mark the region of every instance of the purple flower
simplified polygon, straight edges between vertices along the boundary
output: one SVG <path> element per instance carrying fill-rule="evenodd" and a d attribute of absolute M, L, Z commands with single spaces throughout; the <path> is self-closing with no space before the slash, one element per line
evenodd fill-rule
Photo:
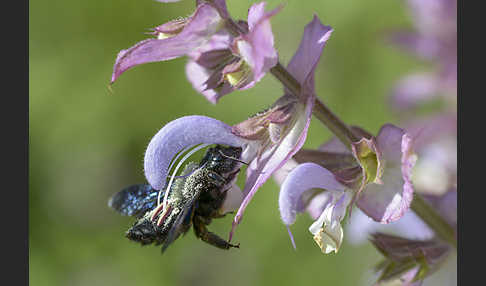
<path fill-rule="evenodd" d="M 449 101 L 455 106 L 457 82 L 457 22 L 456 13 L 457 5 L 456 0 L 409 0 L 408 3 L 412 15 L 415 31 L 399 31 L 391 35 L 391 41 L 400 47 L 418 56 L 423 59 L 431 61 L 436 65 L 437 70 L 430 73 L 418 73 L 407 76 L 397 84 L 392 93 L 393 106 L 400 109 L 406 109 L 415 107 L 420 104 L 431 100 L 440 96 Z"/>
<path fill-rule="evenodd" d="M 242 160 L 249 163 L 247 170 L 247 178 L 243 192 L 244 199 L 239 208 L 233 223 L 233 228 L 230 234 L 230 239 L 236 226 L 240 223 L 244 210 L 259 187 L 277 170 L 301 148 L 305 140 L 312 112 L 313 103 L 315 99 L 314 84 L 314 72 L 325 44 L 332 30 L 330 27 L 322 25 L 316 16 L 305 28 L 303 38 L 298 50 L 289 64 L 288 69 L 300 82 L 302 86 L 300 99 L 287 93 L 279 99 L 267 110 L 254 116 L 247 120 L 232 127 L 218 120 L 202 116 L 188 116 L 177 119 L 164 126 L 152 139 L 147 149 L 144 162 L 146 179 L 156 189 L 163 188 L 166 178 L 170 163 L 177 153 L 200 144 L 223 144 L 243 148 Z"/>
<path fill-rule="evenodd" d="M 426 200 L 455 228 L 457 221 L 457 137 L 457 118 L 455 114 L 445 114 L 425 120 L 422 119 L 407 123 L 407 130 L 414 141 L 414 150 L 418 158 L 412 173 L 412 179 L 415 191 L 423 195 Z M 352 216 L 347 230 L 350 234 L 350 241 L 354 243 L 362 243 L 370 233 L 378 231 L 390 233 L 411 239 L 431 239 L 434 235 L 433 231 L 412 211 L 407 212 L 401 219 L 392 224 L 384 225 L 374 222 L 358 211 Z"/>
<path fill-rule="evenodd" d="M 331 27 L 322 25 L 317 16 L 314 16 L 313 20 L 305 27 L 303 36 L 298 49 L 288 65 L 288 70 L 301 84 L 301 93 L 298 100 L 293 96 L 287 93 L 283 96 L 269 109 L 233 127 L 233 132 L 241 137 L 259 141 L 262 147 L 258 152 L 258 156 L 249 166 L 247 172 L 247 178 L 243 192 L 245 197 L 234 219 L 232 232 L 230 234 L 230 239 L 235 228 L 240 222 L 245 209 L 259 188 L 273 173 L 284 165 L 304 144 L 310 122 L 315 97 L 314 82 L 314 71 L 319 61 L 323 49 L 332 32 Z"/>
<path fill-rule="evenodd" d="M 208 117 L 195 115 L 182 117 L 166 124 L 151 140 L 146 150 L 144 160 L 144 170 L 146 179 L 153 188 L 159 190 L 164 187 L 168 173 L 170 164 L 175 155 L 182 151 L 187 150 L 200 144 L 221 144 L 243 148 L 242 161 L 251 160 L 254 156 L 252 142 L 232 134 L 231 127 L 220 121 Z"/>
<path fill-rule="evenodd" d="M 322 212 L 314 223 L 309 227 L 309 231 L 314 235 L 314 239 L 323 252 L 327 254 L 333 251 L 337 252 L 342 242 L 343 236 L 343 231 L 340 222 L 343 219 L 352 196 L 346 186 L 337 181 L 333 174 L 326 169 L 314 163 L 302 163 L 290 172 L 281 187 L 279 198 L 279 207 L 282 220 L 288 227 L 295 222 L 297 212 L 301 212 L 306 209 L 306 202 L 302 199 L 313 197 L 311 201 L 316 201 L 317 197 L 321 204 L 315 207 L 321 208 Z M 327 190 L 316 197 L 313 190 L 317 188 Z M 289 229 L 288 231 L 295 249 L 295 244 Z"/>
<path fill-rule="evenodd" d="M 197 91 L 203 94 L 210 102 L 215 103 L 224 95 L 229 93 L 236 89 L 246 89 L 255 85 L 278 61 L 278 55 L 274 47 L 274 40 L 270 22 L 270 18 L 281 10 L 281 6 L 269 12 L 264 11 L 266 3 L 262 2 L 251 6 L 248 13 L 248 23 L 243 21 L 236 23 L 243 32 L 241 36 L 234 36 L 226 31 L 214 35 L 207 44 L 189 55 L 190 59 L 186 67 L 186 73 L 189 80 Z"/>
<path fill-rule="evenodd" d="M 236 24 L 241 31 L 242 35 L 234 36 L 227 28 L 227 18 L 229 17 L 225 1 L 219 1 L 208 2 L 199 1 L 196 11 L 188 18 L 171 21 L 155 28 L 153 34 L 156 38 L 144 40 L 126 50 L 122 50 L 118 55 L 114 67 L 111 83 L 115 81 L 123 72 L 135 66 L 146 63 L 170 60 L 187 55 L 190 59 L 186 68 L 187 77 L 194 87 L 213 103 L 217 102 L 220 97 L 236 89 L 243 89 L 250 88 L 263 77 L 266 72 L 278 62 L 278 55 L 273 46 L 273 36 L 270 24 L 270 18 L 278 12 L 281 7 L 269 12 L 264 12 L 265 2 L 255 4 L 249 9 L 248 23 L 241 21 Z"/>
<path fill-rule="evenodd" d="M 141 41 L 130 48 L 119 52 L 114 67 L 111 82 L 112 83 L 125 71 L 135 66 L 146 63 L 169 60 L 183 56 L 195 50 L 203 45 L 216 33 L 224 27 L 224 22 L 217 10 L 214 6 L 208 3 L 203 3 L 198 6 L 193 14 L 187 18 L 169 22 L 154 28 L 154 34 L 158 37 Z"/>
<path fill-rule="evenodd" d="M 424 199 L 436 210 L 439 215 L 457 231 L 457 118 L 455 114 L 445 114 L 425 120 L 420 119 L 407 123 L 407 130 L 414 139 L 414 149 L 418 156 L 412 177 L 415 191 L 421 194 Z M 388 259 L 387 267 L 382 267 L 382 280 L 391 280 L 400 278 L 404 281 L 413 282 L 404 278 L 408 277 L 416 283 L 421 282 L 427 272 L 422 265 L 417 265 L 406 271 L 395 271 L 391 265 L 401 265 L 406 262 L 406 256 L 418 245 L 438 245 L 436 234 L 412 211 L 408 211 L 400 220 L 386 225 L 375 222 L 362 212 L 358 210 L 351 217 L 346 230 L 350 242 L 357 244 L 365 242 L 370 235 L 374 237 L 372 241 Z M 456 261 L 451 246 L 439 246 L 443 253 L 435 252 L 438 256 L 433 260 L 428 259 L 425 264 L 430 273 L 440 266 L 439 270 L 424 281 L 424 285 L 455 285 L 456 267 Z M 437 263 L 446 260 L 446 267 Z M 387 274 L 396 274 L 387 278 Z M 397 236 L 390 240 L 390 235 Z M 424 261 L 415 257 L 413 258 L 418 261 Z M 423 273 L 419 278 L 418 273 Z"/>
<path fill-rule="evenodd" d="M 414 166 L 417 158 L 412 147 L 413 142 L 411 136 L 401 129 L 390 124 L 386 124 L 380 130 L 376 139 L 376 148 L 378 156 L 376 166 L 381 169 L 377 173 L 381 182 L 375 182 L 367 184 L 357 200 L 357 206 L 365 213 L 376 221 L 383 223 L 389 223 L 397 220 L 402 217 L 409 208 L 413 197 L 413 188 L 411 180 L 412 169 Z M 366 162 L 361 161 L 363 170 L 367 169 Z"/>
<path fill-rule="evenodd" d="M 329 242 L 325 244 L 315 238 L 323 252 L 337 251 L 342 239 L 342 228 L 339 224 L 347 210 L 355 201 L 359 208 L 375 221 L 385 224 L 396 221 L 403 216 L 410 206 L 413 195 L 413 188 L 411 182 L 411 171 L 415 163 L 416 157 L 412 150 L 412 141 L 409 135 L 404 130 L 387 123 L 380 130 L 377 137 L 364 138 L 353 144 L 355 162 L 351 154 L 343 144 L 334 139 L 320 147 L 319 150 L 302 150 L 293 158 L 298 161 L 306 158 L 312 158 L 312 163 L 302 163 L 289 172 L 281 186 L 279 205 L 282 219 L 287 226 L 293 223 L 297 212 L 308 211 L 314 219 L 321 212 L 318 220 L 311 226 L 310 230 L 314 236 L 331 233 L 337 238 L 334 245 Z M 313 189 L 322 189 L 321 193 L 328 196 L 343 198 L 331 200 L 327 199 Z M 340 213 L 333 217 L 328 213 Z M 336 191 L 341 191 L 341 196 L 336 195 Z M 282 178 L 282 173 L 277 175 Z"/>

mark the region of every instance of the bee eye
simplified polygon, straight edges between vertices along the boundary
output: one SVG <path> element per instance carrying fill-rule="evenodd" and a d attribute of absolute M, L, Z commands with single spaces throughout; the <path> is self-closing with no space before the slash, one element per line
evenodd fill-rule
<path fill-rule="evenodd" d="M 224 159 L 220 156 L 215 156 L 214 158 L 213 156 L 213 161 L 218 162 L 222 161 Z"/>

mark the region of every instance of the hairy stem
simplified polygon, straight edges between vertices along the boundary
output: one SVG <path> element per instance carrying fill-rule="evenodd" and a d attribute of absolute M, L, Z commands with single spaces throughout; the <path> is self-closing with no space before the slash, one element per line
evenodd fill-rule
<path fill-rule="evenodd" d="M 345 144 L 347 148 L 351 150 L 351 143 L 356 141 L 360 141 L 358 137 L 354 135 L 350 128 L 333 113 L 320 99 L 316 97 L 315 103 L 313 111 L 313 115 L 318 119 L 331 130 L 331 132 L 335 135 Z M 298 97 L 301 96 L 301 87 L 299 82 L 278 62 L 277 65 L 270 69 L 270 72 L 291 92 Z"/>
<path fill-rule="evenodd" d="M 350 128 L 333 113 L 320 99 L 316 97 L 315 104 L 313 110 L 313 114 L 318 119 L 341 140 L 350 151 L 351 149 L 351 143 L 359 140 L 359 138 L 353 134 Z M 270 71 L 292 94 L 298 97 L 302 97 L 300 83 L 278 62 Z M 230 18 L 226 20 L 226 26 L 232 34 L 236 36 L 244 33 L 240 26 Z"/>

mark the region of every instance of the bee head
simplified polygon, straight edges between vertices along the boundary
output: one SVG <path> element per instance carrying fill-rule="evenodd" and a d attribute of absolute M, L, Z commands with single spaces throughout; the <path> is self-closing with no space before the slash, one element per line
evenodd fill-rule
<path fill-rule="evenodd" d="M 216 147 L 209 148 L 201 162 L 201 165 L 205 164 L 205 167 L 219 174 L 223 174 L 228 173 L 234 171 L 239 161 L 242 152 L 242 148 L 238 147 L 225 147 L 221 145 L 214 146 Z"/>

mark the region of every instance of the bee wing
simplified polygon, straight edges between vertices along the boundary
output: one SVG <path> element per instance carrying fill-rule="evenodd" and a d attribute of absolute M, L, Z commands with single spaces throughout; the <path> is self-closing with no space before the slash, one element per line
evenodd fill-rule
<path fill-rule="evenodd" d="M 157 198 L 159 194 L 159 191 L 154 189 L 148 184 L 136 184 L 128 187 L 115 194 L 109 199 L 108 204 L 109 207 L 115 210 L 123 215 L 132 216 L 139 218 L 143 216 L 147 211 L 154 209 L 157 204 Z M 164 192 L 162 189 L 162 195 L 162 196 Z"/>
<path fill-rule="evenodd" d="M 195 206 L 194 205 L 196 201 L 199 197 L 199 193 L 193 197 L 188 203 L 186 203 L 184 207 L 177 217 L 168 234 L 167 233 L 167 237 L 163 243 L 162 252 L 164 252 L 167 248 L 173 241 L 177 239 L 180 234 L 186 232 L 190 228 L 193 214 L 195 210 Z"/>

